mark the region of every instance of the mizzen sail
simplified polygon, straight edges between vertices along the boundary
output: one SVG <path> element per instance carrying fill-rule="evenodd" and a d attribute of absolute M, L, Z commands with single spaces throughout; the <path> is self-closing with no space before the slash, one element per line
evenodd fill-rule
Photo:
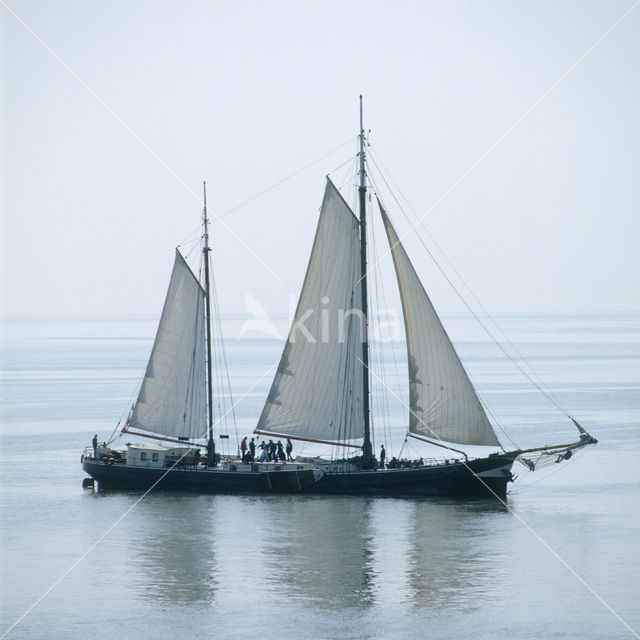
<path fill-rule="evenodd" d="M 383 208 L 379 203 L 382 216 L 392 254 L 402 302 L 407 344 L 410 390 L 410 407 L 409 428 L 410 432 L 427 438 L 468 445 L 500 445 L 479 399 L 446 332 L 395 231 Z"/>
<path fill-rule="evenodd" d="M 157 333 L 140 391 L 133 411 L 129 427 L 171 437 L 202 438 L 207 434 L 206 407 L 204 290 L 180 253 L 176 251 L 175 261 Z"/>
<path fill-rule="evenodd" d="M 359 222 L 331 181 L 327 180 L 326 187 L 313 247 L 293 323 L 271 388 L 255 432 L 268 433 L 333 442 L 343 442 L 362 438 L 364 433 L 362 401 L 363 387 L 363 369 L 359 359 L 362 349 L 364 319 L 361 310 Z"/>

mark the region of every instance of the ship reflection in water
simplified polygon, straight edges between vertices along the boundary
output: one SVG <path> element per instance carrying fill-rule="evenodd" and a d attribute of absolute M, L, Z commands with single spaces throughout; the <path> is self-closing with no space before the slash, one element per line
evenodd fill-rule
<path fill-rule="evenodd" d="M 244 607 L 251 605 L 254 616 L 266 615 L 270 607 L 305 607 L 305 615 L 371 608 L 384 610 L 388 607 L 475 610 L 494 589 L 499 578 L 493 568 L 496 554 L 505 554 L 497 524 L 505 508 L 493 501 L 464 503 L 423 499 L 377 499 L 358 497 L 289 496 L 207 496 L 161 493 L 149 495 L 138 505 L 127 548 L 134 588 L 142 598 L 175 604 L 208 603 L 215 609 L 242 616 Z"/>
<path fill-rule="evenodd" d="M 209 497 L 190 494 L 152 493 L 144 498 L 135 508 L 134 528 L 140 531 L 130 531 L 129 563 L 132 568 L 130 578 L 142 598 L 165 601 L 177 604 L 184 604 L 196 602 L 204 603 L 214 600 L 216 585 L 216 558 L 213 540 L 215 535 L 215 520 Z"/>

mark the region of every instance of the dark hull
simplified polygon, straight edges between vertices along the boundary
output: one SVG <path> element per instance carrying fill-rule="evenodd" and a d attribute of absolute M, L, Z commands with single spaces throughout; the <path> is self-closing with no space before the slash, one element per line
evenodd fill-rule
<path fill-rule="evenodd" d="M 309 470 L 297 471 L 293 470 L 247 473 L 204 468 L 185 468 L 179 467 L 174 469 L 148 468 L 115 463 L 109 464 L 92 460 L 83 460 L 82 469 L 97 481 L 100 489 L 148 489 L 152 487 L 155 489 L 219 493 L 254 492 L 279 493 L 301 492 L 316 481 L 313 472 Z"/>
<path fill-rule="evenodd" d="M 505 499 L 507 483 L 511 477 L 510 470 L 514 458 L 510 456 L 494 456 L 467 462 L 407 469 L 358 471 L 350 473 L 326 474 L 319 478 L 310 470 L 288 470 L 285 464 L 283 470 L 248 473 L 207 469 L 203 467 L 197 469 L 179 468 L 171 470 L 102 463 L 91 460 L 84 460 L 82 469 L 98 482 L 100 489 L 148 489 L 157 483 L 154 489 L 223 493 L 305 493 L 342 495 L 491 497 Z"/>
<path fill-rule="evenodd" d="M 511 477 L 510 470 L 513 458 L 502 456 L 498 458 L 487 458 L 470 461 L 464 464 L 460 463 L 417 468 L 379 471 L 365 471 L 349 474 L 327 475 L 306 490 L 310 493 L 395 496 L 442 496 L 465 497 L 494 497 L 506 499 L 507 483 Z"/>

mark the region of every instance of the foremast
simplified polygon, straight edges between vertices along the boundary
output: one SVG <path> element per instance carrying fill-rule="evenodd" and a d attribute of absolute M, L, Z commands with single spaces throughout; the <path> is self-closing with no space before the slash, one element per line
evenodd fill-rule
<path fill-rule="evenodd" d="M 361 298 L 361 308 L 363 320 L 362 350 L 363 382 L 363 403 L 364 437 L 362 448 L 364 469 L 374 466 L 371 440 L 369 394 L 369 366 L 368 319 L 367 274 L 366 231 L 366 185 L 364 140 L 365 136 L 363 124 L 363 98 L 360 94 L 360 129 L 359 140 L 360 146 L 359 161 L 359 202 L 360 224 Z"/>
<path fill-rule="evenodd" d="M 213 437 L 213 403 L 212 380 L 211 318 L 210 301 L 210 289 L 209 254 L 211 250 L 209 246 L 208 223 L 206 197 L 206 180 L 203 184 L 203 202 L 204 206 L 203 213 L 204 239 L 203 253 L 205 280 L 205 318 L 206 338 L 207 360 L 207 405 L 208 409 L 207 424 L 207 466 L 215 466 L 215 443 Z"/>

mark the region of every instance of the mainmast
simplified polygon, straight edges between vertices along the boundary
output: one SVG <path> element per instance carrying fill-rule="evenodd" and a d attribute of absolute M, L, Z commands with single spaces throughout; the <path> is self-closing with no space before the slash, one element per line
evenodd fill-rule
<path fill-rule="evenodd" d="M 215 466 L 215 445 L 213 437 L 213 405 L 212 382 L 212 360 L 211 337 L 210 287 L 209 260 L 210 249 L 209 244 L 207 211 L 206 198 L 206 182 L 203 182 L 203 197 L 204 207 L 203 214 L 204 236 L 204 245 L 203 249 L 205 277 L 206 342 L 207 346 L 207 381 L 208 403 L 208 430 L 207 453 L 207 466 Z"/>
<path fill-rule="evenodd" d="M 362 95 L 360 95 L 360 132 L 359 136 L 360 142 L 360 169 L 359 174 L 360 178 L 359 193 L 360 225 L 361 271 L 361 301 L 364 323 L 362 341 L 363 393 L 364 442 L 362 447 L 364 468 L 371 468 L 373 461 L 370 426 L 369 389 L 369 371 L 368 318 L 367 277 L 366 236 L 366 202 L 365 163 L 363 115 Z"/>

